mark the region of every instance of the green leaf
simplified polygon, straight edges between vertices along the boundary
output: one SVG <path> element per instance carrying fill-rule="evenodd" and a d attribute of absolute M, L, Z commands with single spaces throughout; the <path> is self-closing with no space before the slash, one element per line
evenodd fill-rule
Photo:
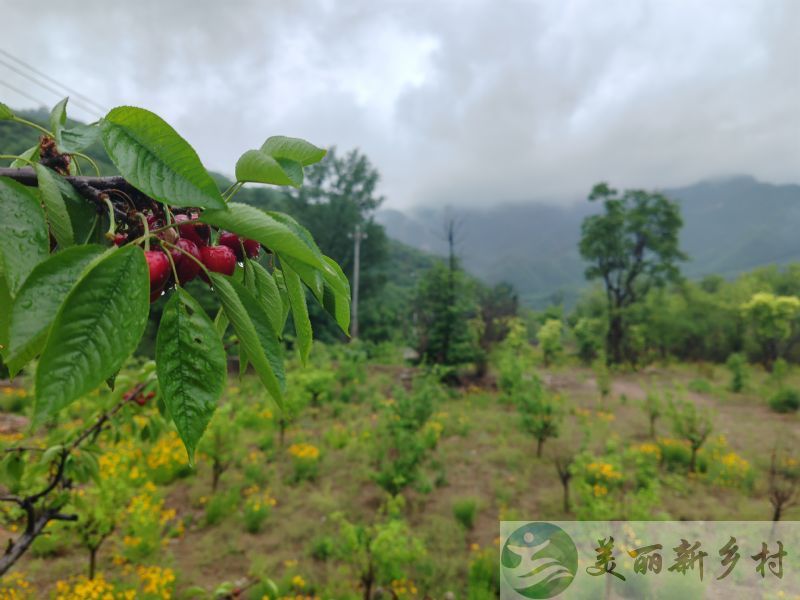
<path fill-rule="evenodd" d="M 263 307 L 276 333 L 280 336 L 284 330 L 285 319 L 283 316 L 283 304 L 278 287 L 273 277 L 263 266 L 256 262 L 252 261 L 255 279 L 255 290 L 254 294 Z"/>
<path fill-rule="evenodd" d="M 15 491 L 18 487 L 24 473 L 25 467 L 25 462 L 22 453 L 18 452 L 10 452 L 6 457 L 3 464 L 4 478 L 4 482 L 11 491 Z"/>
<path fill-rule="evenodd" d="M 50 114 L 49 121 L 50 129 L 56 141 L 57 146 L 60 148 L 61 144 L 61 133 L 66 123 L 67 114 L 66 113 L 66 108 L 68 101 L 68 97 L 63 99 L 55 105 Z"/>
<path fill-rule="evenodd" d="M 100 140 L 100 128 L 95 125 L 86 125 L 78 123 L 72 127 L 61 131 L 61 141 L 57 142 L 59 148 L 62 152 L 71 153 L 82 152 Z"/>
<path fill-rule="evenodd" d="M 283 308 L 281 318 L 281 327 L 278 329 L 283 333 L 290 310 L 290 304 L 282 271 L 279 269 L 273 269 L 273 278 L 275 281 L 278 288 L 282 303 Z"/>
<path fill-rule="evenodd" d="M 56 175 L 43 165 L 38 163 L 33 166 L 37 176 L 40 193 L 53 234 L 60 248 L 66 248 L 74 244 L 74 237 L 71 221 L 63 198 L 56 182 Z"/>
<path fill-rule="evenodd" d="M 0 259 L 3 263 L 5 276 L 10 294 L 14 297 L 17 291 L 33 268 L 47 256 L 49 251 L 49 239 L 43 210 L 36 195 L 28 188 L 8 178 L 0 177 Z"/>
<path fill-rule="evenodd" d="M 97 228 L 96 222 L 98 219 L 96 208 L 82 197 L 78 193 L 70 183 L 64 177 L 56 177 L 55 180 L 65 204 L 68 213 L 70 217 L 75 239 L 77 243 L 87 243 Z"/>
<path fill-rule="evenodd" d="M 349 283 L 337 263 L 327 256 L 323 256 L 330 269 L 336 272 L 336 277 L 328 271 L 324 272 L 316 270 L 303 263 L 287 257 L 280 257 L 282 263 L 287 264 L 297 273 L 302 281 L 312 292 L 317 301 L 335 320 L 343 332 L 349 335 L 350 312 L 350 294 Z"/>
<path fill-rule="evenodd" d="M 241 343 L 237 345 L 238 347 L 239 374 L 240 379 L 245 375 L 249 364 L 244 347 Z"/>
<path fill-rule="evenodd" d="M 104 382 L 107 378 L 120 369 L 124 362 L 136 348 L 145 328 L 149 311 L 149 281 L 148 268 L 141 247 L 131 245 L 111 250 L 85 272 L 69 293 L 58 311 L 40 359 L 36 374 L 34 421 L 40 423 L 43 417 L 51 415 Z"/>
<path fill-rule="evenodd" d="M 324 277 L 325 281 L 324 291 L 324 295 L 322 303 L 327 312 L 332 315 L 343 332 L 349 335 L 349 330 L 351 315 L 351 299 L 349 283 L 340 266 L 334 260 L 326 256 L 324 258 L 330 267 L 337 272 L 338 277 L 334 286 L 326 272 Z"/>
<path fill-rule="evenodd" d="M 322 254 L 309 231 L 290 216 L 284 213 L 273 211 L 266 211 L 270 216 L 287 226 L 316 254 L 322 257 L 323 261 L 320 273 L 326 284 L 330 286 L 349 303 L 350 295 L 349 281 L 342 271 L 338 264 Z M 304 278 L 303 280 L 312 290 L 321 303 L 323 292 L 317 277 L 308 273 L 308 281 Z M 296 261 L 292 261 L 293 268 L 297 267 Z M 302 279 L 304 273 L 298 271 Z"/>
<path fill-rule="evenodd" d="M 288 264 L 299 275 L 301 279 L 311 291 L 314 296 L 321 305 L 324 297 L 324 289 L 325 283 L 321 272 L 305 264 L 288 257 L 280 257 L 282 263 Z"/>
<path fill-rule="evenodd" d="M 230 203 L 227 210 L 205 210 L 200 217 L 201 221 L 235 233 L 242 237 L 256 240 L 277 254 L 294 258 L 316 268 L 324 270 L 329 268 L 318 249 L 312 248 L 291 228 L 260 209 L 242 203 Z"/>
<path fill-rule="evenodd" d="M 262 382 L 279 407 L 283 409 L 282 378 L 283 380 L 282 354 L 280 345 L 267 317 L 260 305 L 242 285 L 218 273 L 210 273 L 212 284 L 248 358 L 258 374 Z"/>
<path fill-rule="evenodd" d="M 10 294 L 3 271 L 2 261 L 0 261 L 0 356 L 5 360 L 8 353 L 8 344 L 9 330 L 13 300 Z"/>
<path fill-rule="evenodd" d="M 156 359 L 159 385 L 168 413 L 174 422 L 187 451 L 189 462 L 193 464 L 195 450 L 216 408 L 217 403 L 223 392 L 227 373 L 227 358 L 222 342 L 211 320 L 196 300 L 179 286 L 164 308 L 157 336 L 156 347 Z"/>
<path fill-rule="evenodd" d="M 287 264 L 283 262 L 281 264 L 285 283 L 291 309 L 294 326 L 301 358 L 304 364 L 306 363 L 311 350 L 312 340 L 312 331 L 306 301 L 306 297 L 302 283 L 297 273 Z"/>
<path fill-rule="evenodd" d="M 214 325 L 218 335 L 222 339 L 223 339 L 229 325 L 229 321 L 225 312 L 222 308 L 217 313 L 214 320 Z"/>
<path fill-rule="evenodd" d="M 42 350 L 49 329 L 63 300 L 87 266 L 104 252 L 104 247 L 90 245 L 73 247 L 53 255 L 35 267 L 19 291 L 10 313 L 7 365 L 12 374 L 16 374 L 25 364 Z"/>
<path fill-rule="evenodd" d="M 327 154 L 327 150 L 319 148 L 303 139 L 283 136 L 272 136 L 266 140 L 259 150 L 279 160 L 279 158 L 292 160 L 304 166 L 308 166 L 318 162 Z"/>
<path fill-rule="evenodd" d="M 170 205 L 224 209 L 225 205 L 217 186 L 202 164 L 194 149 L 176 131 L 157 115 L 142 108 L 124 106 L 112 109 L 101 122 L 101 136 L 108 155 L 125 179 L 145 194 Z"/>
<path fill-rule="evenodd" d="M 12 110 L 5 104 L 0 102 L 0 120 L 9 120 L 14 118 L 14 114 Z"/>
<path fill-rule="evenodd" d="M 37 144 L 26 150 L 16 159 L 10 164 L 10 168 L 19 168 L 28 166 L 29 162 L 35 162 L 39 157 L 39 152 L 40 148 L 39 144 Z"/>
<path fill-rule="evenodd" d="M 276 158 L 260 150 L 248 150 L 237 161 L 235 173 L 238 182 L 251 182 L 298 187 L 302 185 L 304 177 L 302 165 L 295 161 L 282 158 Z"/>

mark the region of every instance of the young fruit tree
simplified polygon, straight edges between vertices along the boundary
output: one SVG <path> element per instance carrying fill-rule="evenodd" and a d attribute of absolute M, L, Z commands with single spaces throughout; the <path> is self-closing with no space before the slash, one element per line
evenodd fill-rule
<path fill-rule="evenodd" d="M 307 288 L 346 334 L 349 327 L 350 284 L 337 264 L 322 253 L 309 232 L 287 214 L 264 211 L 232 200 L 246 182 L 298 187 L 303 183 L 304 168 L 321 160 L 327 152 L 301 139 L 277 136 L 244 153 L 235 165 L 236 182 L 222 193 L 190 144 L 156 114 L 141 108 L 121 105 L 94 124 L 68 126 L 65 99 L 52 110 L 48 128 L 22 118 L 0 102 L 0 119 L 37 129 L 39 142 L 21 155 L 0 155 L 11 164 L 0 169 L 0 356 L 12 377 L 36 364 L 31 428 L 57 427 L 59 411 L 103 385 L 113 388 L 116 375 L 136 349 L 147 323 L 151 303 L 166 294 L 156 340 L 156 366 L 151 378 L 167 417 L 173 422 L 191 461 L 221 396 L 226 382 L 227 362 L 222 337 L 231 326 L 240 345 L 240 357 L 251 366 L 280 410 L 285 392 L 282 333 L 291 312 L 297 350 L 305 362 L 313 342 L 305 296 Z M 0 576 L 8 570 L 52 520 L 77 520 L 77 515 L 64 513 L 66 491 L 79 479 L 73 471 L 82 464 L 75 451 L 93 443 L 126 402 L 138 401 L 140 394 L 127 394 L 112 408 L 98 407 L 98 418 L 81 432 L 65 433 L 64 442 L 47 449 L 37 464 L 43 464 L 45 484 L 38 488 L 16 476 L 0 499 L 17 505 L 26 514 L 26 527 L 0 558 Z M 222 307 L 212 319 L 184 286 L 198 276 L 209 285 Z M 102 178 L 94 162 L 84 151 L 100 142 L 119 175 Z M 21 446 L 6 450 L 3 465 L 5 473 L 21 473 L 29 447 Z M 80 160 L 94 168 L 96 176 L 79 175 Z"/>

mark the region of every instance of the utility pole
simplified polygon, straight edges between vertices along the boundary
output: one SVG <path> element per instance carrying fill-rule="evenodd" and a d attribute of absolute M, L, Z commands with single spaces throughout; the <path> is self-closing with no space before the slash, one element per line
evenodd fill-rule
<path fill-rule="evenodd" d="M 359 293 L 360 271 L 360 253 L 361 241 L 367 238 L 367 234 L 362 232 L 360 224 L 356 224 L 354 232 L 348 236 L 354 240 L 354 254 L 353 277 L 352 293 L 351 314 L 351 339 L 356 339 L 359 333 L 358 324 L 358 311 Z"/>

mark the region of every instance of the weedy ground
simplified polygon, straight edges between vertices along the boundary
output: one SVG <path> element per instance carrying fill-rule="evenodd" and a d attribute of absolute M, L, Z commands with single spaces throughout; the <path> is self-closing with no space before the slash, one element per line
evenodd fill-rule
<path fill-rule="evenodd" d="M 500 519 L 572 520 L 576 514 L 562 510 L 562 488 L 551 458 L 555 447 L 579 447 L 589 437 L 589 447 L 600 448 L 610 439 L 619 439 L 621 446 L 650 442 L 649 423 L 641 404 L 647 393 L 671 389 L 700 406 L 714 410 L 714 437 L 724 436 L 729 448 L 746 460 L 756 474 L 752 488 L 713 485 L 701 478 L 662 472 L 659 518 L 714 520 L 767 520 L 772 514 L 766 494 L 766 471 L 776 439 L 788 447 L 800 447 L 800 422 L 796 414 L 783 415 L 770 411 L 766 401 L 768 384 L 763 374 L 756 375 L 745 394 L 733 394 L 727 390 L 728 376 L 722 367 L 686 365 L 659 366 L 632 373 L 614 374 L 612 391 L 605 399 L 599 395 L 592 370 L 571 364 L 539 371 L 547 387 L 564 398 L 565 415 L 559 438 L 545 442 L 543 458 L 536 458 L 536 441 L 522 429 L 516 407 L 503 401 L 493 385 L 452 389 L 430 418 L 442 425 L 438 444 L 427 459 L 417 482 L 402 492 L 405 500 L 404 517 L 424 544 L 435 570 L 436 592 L 463 591 L 470 563 L 478 549 L 496 548 Z M 384 504 L 387 496 L 372 479 L 371 448 L 382 408 L 413 370 L 405 365 L 369 365 L 367 372 L 368 397 L 357 402 L 326 402 L 303 409 L 287 431 L 283 447 L 273 427 L 268 434 L 245 428 L 236 439 L 234 464 L 223 473 L 216 493 L 211 491 L 211 462 L 201 454 L 196 471 L 163 486 L 166 508 L 175 510 L 184 533 L 166 540 L 164 564 L 172 566 L 177 576 L 177 597 L 192 584 L 209 587 L 245 576 L 254 568 L 275 578 L 299 576 L 319 587 L 335 579 L 350 576 L 340 562 L 318 549 L 326 537 L 338 544 L 330 515 L 342 510 L 352 522 L 370 523 Z M 19 567 L 43 597 L 54 588 L 55 582 L 86 571 L 86 554 L 72 544 L 55 556 L 27 556 Z M 276 500 L 259 533 L 247 533 L 243 526 L 242 505 L 247 490 L 255 484 Z M 289 447 L 302 442 L 319 449 L 319 461 L 316 479 L 295 481 Z M 110 574 L 121 568 L 115 561 L 121 541 L 112 537 L 99 551 L 98 570 Z M 656 420 L 657 436 L 673 436 L 668 415 Z M 249 387 L 232 379 L 227 395 L 246 395 Z M 800 506 L 785 513 L 785 520 L 800 519 Z M 208 518 L 210 502 L 218 503 L 214 518 Z M 456 518 L 456 506 L 469 516 Z"/>

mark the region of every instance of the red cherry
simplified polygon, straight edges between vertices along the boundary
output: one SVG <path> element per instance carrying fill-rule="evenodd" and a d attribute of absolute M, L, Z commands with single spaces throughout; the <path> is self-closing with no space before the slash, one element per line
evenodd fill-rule
<path fill-rule="evenodd" d="M 218 244 L 230 248 L 235 253 L 237 260 L 242 260 L 242 250 L 239 236 L 234 233 L 226 231 L 221 231 L 218 240 Z"/>
<path fill-rule="evenodd" d="M 146 216 L 147 223 L 150 230 L 155 229 L 161 226 L 161 223 L 157 216 L 151 213 Z"/>
<path fill-rule="evenodd" d="M 221 231 L 218 244 L 226 246 L 233 250 L 239 262 L 243 260 L 242 245 L 244 245 L 244 251 L 249 258 L 256 258 L 260 252 L 261 244 L 254 240 L 246 239 L 242 240 L 237 234 L 225 231 Z"/>
<path fill-rule="evenodd" d="M 205 224 L 186 223 L 178 227 L 181 237 L 191 240 L 199 247 L 207 245 L 210 239 L 210 227 Z M 175 223 L 181 223 L 196 219 L 198 215 L 194 214 L 191 216 L 183 214 L 177 214 L 175 217 Z"/>
<path fill-rule="evenodd" d="M 120 246 L 125 243 L 127 239 L 126 235 L 120 233 L 116 233 L 114 236 L 114 243 L 116 246 Z"/>
<path fill-rule="evenodd" d="M 236 262 L 236 257 L 234 252 L 227 246 L 205 246 L 200 248 L 201 258 L 203 263 L 210 271 L 230 275 L 234 273 Z M 204 280 L 208 281 L 204 273 L 200 273 Z"/>
<path fill-rule="evenodd" d="M 201 270 L 201 265 L 196 261 L 202 261 L 202 256 L 200 250 L 194 242 L 184 238 L 180 238 L 176 244 L 177 248 L 171 249 L 170 252 L 176 267 L 177 276 L 180 283 L 184 284 L 192 280 L 198 275 Z M 196 260 L 191 259 L 187 254 L 195 258 Z M 182 253 L 178 248 L 184 251 Z"/>
<path fill-rule="evenodd" d="M 150 292 L 150 303 L 154 302 L 161 294 L 170 276 L 171 270 L 169 259 L 165 253 L 159 250 L 144 252 L 149 270 Z"/>
<path fill-rule="evenodd" d="M 261 248 L 261 244 L 255 240 L 247 239 L 243 242 L 246 254 L 250 258 L 254 258 L 258 257 Z"/>

